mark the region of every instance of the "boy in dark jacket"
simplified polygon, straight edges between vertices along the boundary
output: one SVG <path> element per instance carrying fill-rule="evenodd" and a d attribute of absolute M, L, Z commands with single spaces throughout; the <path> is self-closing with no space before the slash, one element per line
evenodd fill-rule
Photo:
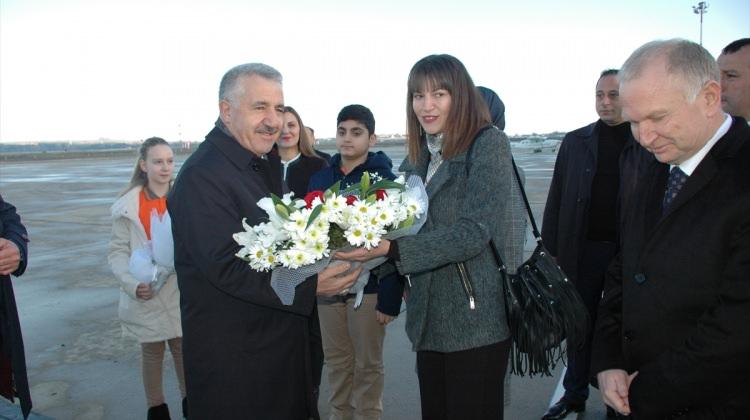
<path fill-rule="evenodd" d="M 399 315 L 403 283 L 396 272 L 381 278 L 371 273 L 360 308 L 354 309 L 355 294 L 350 294 L 329 298 L 317 298 L 325 361 L 329 368 L 329 382 L 331 387 L 330 410 L 332 418 L 382 418 L 382 394 L 384 382 L 383 347 L 386 325 Z M 374 117 L 369 109 L 361 105 L 348 105 L 341 110 L 337 119 L 336 145 L 339 152 L 331 158 L 330 166 L 314 174 L 311 178 L 308 191 L 325 190 L 340 181 L 342 189 L 359 182 L 364 172 L 368 172 L 373 181 L 383 178 L 392 180 L 396 178 L 392 171 L 392 162 L 385 153 L 368 151 L 376 142 Z"/>

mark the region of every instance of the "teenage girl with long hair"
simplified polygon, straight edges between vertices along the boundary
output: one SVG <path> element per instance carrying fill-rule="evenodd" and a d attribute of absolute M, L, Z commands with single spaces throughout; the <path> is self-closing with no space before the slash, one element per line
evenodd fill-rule
<path fill-rule="evenodd" d="M 174 155 L 172 149 L 164 139 L 153 137 L 143 141 L 129 186 L 118 198 L 111 208 L 113 223 L 109 257 L 109 263 L 120 285 L 119 317 L 122 323 L 123 335 L 134 337 L 140 342 L 142 350 L 142 372 L 148 410 L 147 418 L 155 420 L 170 418 L 162 387 L 163 358 L 167 345 L 171 351 L 182 399 L 183 416 L 187 418 L 186 394 L 182 358 L 182 334 L 177 279 L 175 274 L 159 267 L 158 273 L 167 279 L 159 288 L 156 283 L 137 280 L 130 270 L 130 262 L 133 252 L 142 248 L 152 239 L 151 230 L 152 213 L 164 218 L 166 211 L 166 196 L 172 186 L 174 166 Z"/>

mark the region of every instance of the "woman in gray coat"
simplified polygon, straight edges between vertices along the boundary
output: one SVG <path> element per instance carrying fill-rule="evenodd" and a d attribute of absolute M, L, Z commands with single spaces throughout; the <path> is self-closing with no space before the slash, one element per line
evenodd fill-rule
<path fill-rule="evenodd" d="M 407 175 L 419 175 L 425 182 L 429 200 L 429 208 L 426 223 L 418 234 L 391 241 L 383 240 L 378 247 L 370 250 L 360 249 L 337 255 L 343 259 L 362 261 L 385 255 L 393 261 L 397 270 L 409 279 L 410 289 L 407 304 L 406 330 L 416 352 L 423 419 L 499 419 L 503 413 L 503 382 L 510 345 L 500 276 L 489 245 L 490 239 L 496 244 L 505 260 L 511 251 L 505 244 L 504 235 L 512 229 L 509 202 L 512 165 L 509 142 L 503 133 L 492 126 L 487 107 L 462 63 L 450 55 L 431 55 L 417 62 L 409 75 L 407 100 L 408 158 L 400 168 Z"/>

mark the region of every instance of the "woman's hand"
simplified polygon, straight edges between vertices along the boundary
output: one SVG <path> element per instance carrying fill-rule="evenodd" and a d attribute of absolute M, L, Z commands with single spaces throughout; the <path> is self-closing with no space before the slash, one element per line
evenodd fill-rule
<path fill-rule="evenodd" d="M 153 293 L 151 288 L 150 285 L 144 283 L 140 283 L 137 285 L 136 292 L 136 297 L 140 299 L 147 300 L 151 299 L 153 297 Z"/>
<path fill-rule="evenodd" d="M 340 251 L 335 254 L 333 258 L 337 259 L 351 261 L 365 262 L 378 257 L 382 257 L 386 256 L 390 248 L 390 240 L 382 239 L 377 247 L 368 250 L 364 248 L 359 248 L 349 251 Z"/>

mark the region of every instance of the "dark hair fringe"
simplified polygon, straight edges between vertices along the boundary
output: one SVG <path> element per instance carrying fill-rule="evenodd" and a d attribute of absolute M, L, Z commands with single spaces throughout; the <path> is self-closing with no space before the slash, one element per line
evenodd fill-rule
<path fill-rule="evenodd" d="M 353 120 L 365 125 L 368 131 L 368 136 L 375 134 L 375 119 L 373 114 L 370 109 L 365 106 L 358 104 L 351 104 L 342 108 L 337 116 L 337 125 L 344 121 Z"/>

